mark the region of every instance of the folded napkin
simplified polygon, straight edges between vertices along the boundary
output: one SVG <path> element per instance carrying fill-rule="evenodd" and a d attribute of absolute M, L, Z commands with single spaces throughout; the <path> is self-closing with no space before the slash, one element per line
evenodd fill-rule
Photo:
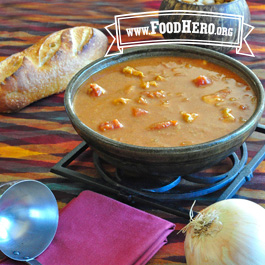
<path fill-rule="evenodd" d="M 36 259 L 43 265 L 74 265 L 78 264 L 87 265 L 112 265 L 146 264 L 151 258 L 167 241 L 167 237 L 174 229 L 174 224 L 155 216 L 129 206 L 105 196 L 89 191 L 83 191 L 79 196 L 71 201 L 60 213 L 59 223 L 57 232 L 53 241 L 46 251 Z M 9 265 L 22 264 L 10 260 L 6 260 L 0 265 Z"/>

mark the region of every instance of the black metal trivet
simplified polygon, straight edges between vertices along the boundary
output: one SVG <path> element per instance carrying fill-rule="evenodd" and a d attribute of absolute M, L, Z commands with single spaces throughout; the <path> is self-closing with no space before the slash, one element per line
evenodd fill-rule
<path fill-rule="evenodd" d="M 233 197 L 239 189 L 245 182 L 250 181 L 253 176 L 253 172 L 265 157 L 265 146 L 262 147 L 251 160 L 246 164 L 248 157 L 248 151 L 245 143 L 240 147 L 239 154 L 233 152 L 229 157 L 233 165 L 231 169 L 226 173 L 215 176 L 208 176 L 199 174 L 195 174 L 184 176 L 178 176 L 158 178 L 153 179 L 149 178 L 141 179 L 143 178 L 127 177 L 119 168 L 114 172 L 109 172 L 104 165 L 106 162 L 93 153 L 93 162 L 101 178 L 95 178 L 68 168 L 69 164 L 87 150 L 89 146 L 84 141 L 69 153 L 50 170 L 52 172 L 75 181 L 82 182 L 89 185 L 90 189 L 95 189 L 103 193 L 108 192 L 114 194 L 130 203 L 137 202 L 143 203 L 155 208 L 189 219 L 189 211 L 177 205 L 184 200 L 201 200 L 206 204 L 208 204 Z M 259 124 L 256 129 L 257 132 L 265 134 L 265 126 Z"/>

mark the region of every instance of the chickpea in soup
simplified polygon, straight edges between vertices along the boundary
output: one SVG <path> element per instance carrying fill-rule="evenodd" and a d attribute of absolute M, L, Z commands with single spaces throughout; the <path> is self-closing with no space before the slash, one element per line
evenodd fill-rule
<path fill-rule="evenodd" d="M 241 126 L 253 113 L 256 107 L 256 97 L 254 93 L 245 81 L 234 73 L 226 69 L 205 60 L 197 59 L 170 57 L 159 57 L 155 58 L 145 58 L 128 61 L 106 68 L 90 77 L 80 88 L 74 98 L 74 111 L 81 121 L 95 131 L 109 138 L 128 144 L 151 147 L 167 147 L 193 145 L 213 140 L 228 134 Z"/>

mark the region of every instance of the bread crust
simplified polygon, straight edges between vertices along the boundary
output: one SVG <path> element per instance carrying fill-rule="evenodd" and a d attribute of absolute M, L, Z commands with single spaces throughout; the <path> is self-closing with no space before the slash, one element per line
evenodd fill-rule
<path fill-rule="evenodd" d="M 82 68 L 93 61 L 105 55 L 108 43 L 107 37 L 100 31 L 93 28 L 82 26 L 62 30 L 49 35 L 39 40 L 37 43 L 21 52 L 13 55 L 0 63 L 0 113 L 7 113 L 16 112 L 36 101 L 51 95 L 64 91 L 71 78 Z"/>

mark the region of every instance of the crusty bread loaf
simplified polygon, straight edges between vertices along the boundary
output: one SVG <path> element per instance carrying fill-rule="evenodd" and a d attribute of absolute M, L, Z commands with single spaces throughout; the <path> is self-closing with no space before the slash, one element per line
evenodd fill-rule
<path fill-rule="evenodd" d="M 73 75 L 86 65 L 98 58 L 104 56 L 107 49 L 108 40 L 106 36 L 99 30 L 88 27 L 82 26 L 62 30 L 49 35 L 39 40 L 37 43 L 21 52 L 13 55 L 9 57 L 0 63 L 0 112 L 5 113 L 14 112 L 18 111 L 33 102 L 56 93 L 62 92 L 66 87 Z"/>

